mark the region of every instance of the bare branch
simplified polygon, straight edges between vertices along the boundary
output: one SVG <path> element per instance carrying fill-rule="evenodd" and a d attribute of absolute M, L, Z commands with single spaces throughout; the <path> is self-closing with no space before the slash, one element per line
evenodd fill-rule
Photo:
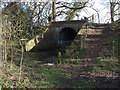
<path fill-rule="evenodd" d="M 56 9 L 61 8 L 65 7 L 63 8 L 65 8 L 77 10 L 77 9 L 81 9 L 85 7 L 86 7 L 86 5 L 88 2 L 89 1 L 85 2 L 81 5 L 83 6 L 77 7 L 70 7 L 70 5 L 68 6 L 64 4 L 63 5 L 56 8 Z"/>
<path fill-rule="evenodd" d="M 7 6 L 2 10 L 2 14 L 7 14 L 6 11 L 15 5 L 16 5 L 17 2 L 12 2 L 7 5 L 9 6 Z M 5 5 L 5 4 L 4 3 L 4 5 Z"/>
<path fill-rule="evenodd" d="M 98 16 L 98 22 L 100 23 L 99 13 L 96 9 L 92 8 L 97 14 Z"/>
<path fill-rule="evenodd" d="M 60 16 L 60 15 L 64 14 L 68 15 L 66 12 L 62 10 L 62 11 L 57 12 L 56 16 Z"/>

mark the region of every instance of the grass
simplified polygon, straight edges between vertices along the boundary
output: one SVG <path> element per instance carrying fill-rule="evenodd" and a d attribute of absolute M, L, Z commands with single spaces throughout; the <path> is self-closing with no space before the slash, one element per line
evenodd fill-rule
<path fill-rule="evenodd" d="M 23 87 L 32 88 L 58 88 L 71 77 L 71 75 L 66 73 L 65 75 L 64 73 L 65 69 L 61 69 L 54 66 L 48 66 L 43 64 L 39 64 L 39 61 L 33 60 L 29 60 L 28 56 L 27 58 L 24 58 L 23 70 L 22 75 L 22 79 L 20 83 L 18 82 L 19 68 L 19 67 L 14 64 L 12 70 L 10 70 L 10 67 L 8 63 L 6 66 L 6 71 L 8 71 L 4 74 L 4 78 L 2 80 L 2 87 L 7 88 L 25 88 Z M 107 73 L 109 71 L 111 73 L 115 73 L 116 70 L 119 70 L 120 66 L 120 64 L 116 62 L 118 62 L 118 60 L 108 59 L 103 59 L 100 57 L 98 57 L 95 66 L 93 67 L 93 71 L 98 72 L 102 72 Z M 91 80 L 87 80 L 89 81 L 84 81 L 80 83 L 75 83 L 74 87 L 73 87 L 74 89 L 81 88 L 92 88 L 94 86 L 95 82 Z M 63 59 L 69 62 L 65 63 L 65 64 L 74 65 L 79 65 L 83 63 L 85 63 L 86 62 L 79 59 L 71 59 L 71 63 L 68 59 Z M 16 78 L 14 80 L 10 80 L 11 77 L 16 75 Z M 10 75 L 11 73 L 13 74 L 12 76 Z M 79 64 L 77 63 L 78 61 L 79 63 Z"/>
<path fill-rule="evenodd" d="M 55 66 L 48 66 L 44 64 L 46 60 L 40 61 L 39 54 L 38 53 L 34 53 L 30 54 L 23 55 L 25 56 L 23 61 L 23 65 L 22 76 L 21 82 L 18 82 L 19 72 L 19 62 L 18 60 L 17 65 L 13 63 L 12 70 L 10 70 L 10 66 L 8 62 L 6 65 L 6 69 L 4 74 L 2 78 L 2 87 L 7 88 L 21 88 L 25 87 L 30 88 L 54 88 L 62 86 L 63 83 L 67 81 L 67 79 L 71 78 L 71 75 L 73 74 L 64 73 L 65 70 L 60 68 L 58 68 Z M 105 73 L 109 72 L 111 73 L 115 73 L 120 70 L 120 64 L 117 62 L 119 61 L 112 58 L 104 58 L 104 56 L 101 56 L 96 58 L 96 61 L 93 67 L 93 72 L 101 72 Z M 68 58 L 62 58 L 60 53 L 57 58 L 49 58 L 49 61 L 51 61 L 57 64 L 66 64 L 70 66 L 78 66 L 82 64 L 86 64 L 84 63 L 86 62 L 78 58 L 71 58 L 72 56 Z M 80 83 L 76 83 L 74 86 L 75 90 L 77 88 L 90 88 L 96 83 L 88 79 L 88 81 L 84 81 Z M 74 47 L 73 50 L 74 53 L 77 49 L 79 53 L 77 54 L 79 55 L 86 52 L 85 48 L 84 47 L 81 51 L 80 48 Z M 13 77 L 16 79 L 12 79 L 10 80 L 11 77 Z M 43 62 L 43 64 L 39 63 L 42 62 Z M 37 56 L 37 60 L 36 58 Z M 91 71 L 90 73 L 92 73 Z"/>
<path fill-rule="evenodd" d="M 107 58 L 103 59 L 99 57 L 98 56 L 96 63 L 95 63 L 93 68 L 93 72 L 102 72 L 107 73 L 105 72 L 117 73 L 115 72 L 120 70 L 120 63 L 119 65 L 118 60 L 114 59 Z"/>
<path fill-rule="evenodd" d="M 2 77 L 0 78 L 2 78 L 1 81 L 2 86 L 0 87 L 7 88 L 19 88 L 23 85 L 22 84 L 18 82 L 19 71 L 19 67 L 13 64 L 12 67 L 12 69 L 10 69 L 10 64 L 8 63 L 6 63 L 6 67 L 4 68 Z"/>
<path fill-rule="evenodd" d="M 31 84 L 32 82 L 31 87 L 42 88 L 47 88 L 60 87 L 61 83 L 62 85 L 62 81 L 63 81 L 65 81 L 67 77 L 62 73 L 64 70 L 53 66 L 49 66 L 42 64 L 40 66 L 39 61 L 35 61 L 33 60 L 29 61 L 29 60 L 27 57 L 24 63 L 25 63 L 24 70 L 25 73 L 26 71 L 27 75 L 25 75 L 29 78 L 27 80 L 29 81 L 23 81 L 27 83 L 27 82 L 31 82 Z M 63 80 L 61 81 L 59 80 Z"/>
<path fill-rule="evenodd" d="M 68 60 L 70 59 L 65 59 L 64 62 L 64 64 L 75 64 L 73 65 L 78 64 L 79 64 L 79 60 L 77 59 L 72 59 Z"/>
<path fill-rule="evenodd" d="M 119 41 L 118 36 L 116 36 L 113 38 L 114 37 L 110 38 L 110 43 L 109 41 L 110 47 L 111 45 L 113 49 L 112 53 L 113 51 L 113 57 L 119 57 L 120 55 L 120 51 L 119 53 L 120 48 L 117 47 L 119 47 L 118 44 L 119 46 Z"/>
<path fill-rule="evenodd" d="M 56 67 L 54 66 L 48 66 L 43 64 L 39 64 L 40 61 L 38 61 L 34 60 L 34 57 L 30 57 L 29 55 L 25 55 L 23 62 L 22 75 L 21 82 L 17 81 L 19 80 L 19 66 L 18 66 L 15 64 L 13 64 L 11 71 L 10 69 L 10 65 L 8 62 L 6 65 L 6 69 L 5 67 L 4 74 L 2 76 L 2 80 L 1 82 L 2 86 L 0 87 L 5 88 L 25 88 L 23 87 L 32 88 L 47 88 L 60 87 L 61 84 L 66 80 L 67 76 L 64 74 L 63 73 L 64 70 Z"/>
<path fill-rule="evenodd" d="M 63 58 L 62 61 L 63 64 L 66 64 L 72 66 L 78 66 L 85 63 L 85 61 L 80 59 L 76 59 L 72 58 L 74 59 L 70 58 L 72 59 Z"/>
<path fill-rule="evenodd" d="M 90 80 L 86 81 L 84 81 L 80 83 L 76 83 L 74 86 L 74 88 L 75 90 L 79 88 L 92 88 L 92 86 L 96 83 L 94 81 Z"/>

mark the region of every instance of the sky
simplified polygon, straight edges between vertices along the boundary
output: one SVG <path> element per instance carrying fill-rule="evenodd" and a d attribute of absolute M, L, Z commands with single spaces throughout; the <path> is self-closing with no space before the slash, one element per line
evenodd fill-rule
<path fill-rule="evenodd" d="M 94 2 L 94 6 L 93 4 L 92 8 L 88 7 L 84 8 L 81 12 L 78 12 L 79 16 L 79 20 L 84 17 L 89 17 L 93 15 L 94 13 L 94 19 L 95 17 L 94 22 L 97 23 L 106 23 L 110 22 L 108 23 L 112 22 L 110 20 L 110 12 L 109 14 L 110 10 L 109 0 L 90 0 L 90 3 L 87 5 L 91 5 L 89 4 Z M 61 18 L 57 18 L 58 21 L 62 20 L 63 18 L 62 16 Z M 74 20 L 78 20 L 78 17 L 75 17 Z M 119 18 L 117 17 L 115 17 L 115 20 Z M 79 1 L 81 0 L 77 0 Z M 92 9 L 93 8 L 95 9 Z"/>
<path fill-rule="evenodd" d="M 109 5 L 107 4 L 108 2 L 105 3 L 105 2 L 103 3 L 103 2 L 98 2 L 98 1 L 94 3 L 93 7 L 91 8 L 91 7 L 86 7 L 85 10 L 82 10 L 81 14 L 82 14 L 81 17 L 84 16 L 88 17 L 94 15 L 94 17 L 95 19 L 94 19 L 94 22 L 96 22 L 96 23 L 106 23 L 107 22 L 107 19 L 110 19 L 110 14 L 107 14 L 107 12 L 109 12 L 111 10 L 109 9 Z M 88 12 L 88 14 L 85 13 L 85 10 Z M 108 20 L 109 23 L 109 20 Z M 92 9 L 92 8 L 94 8 Z M 88 15 L 90 15 L 88 16 Z M 107 15 L 107 16 L 106 16 Z"/>
<path fill-rule="evenodd" d="M 87 7 L 82 10 L 83 11 L 78 12 L 79 16 L 80 17 L 75 17 L 74 20 L 78 20 L 79 18 L 79 20 L 83 18 L 84 17 L 89 17 L 93 15 L 94 15 L 94 19 L 95 17 L 94 22 L 97 23 L 108 23 L 109 22 L 110 24 L 110 12 L 109 14 L 110 11 L 109 0 L 89 0 L 90 3 L 88 4 L 89 6 L 91 2 L 92 3 L 94 3 L 94 5 L 93 5 L 91 9 L 91 7 Z M 57 17 L 57 21 L 62 21 L 65 19 L 62 17 L 66 17 L 64 15 L 60 17 Z M 73 1 L 71 2 L 76 1 L 86 1 L 84 0 L 66 0 L 70 2 Z M 48 0 L 33 0 L 31 1 L 38 1 L 36 2 L 40 1 L 44 1 L 44 2 Z M 24 0 L 25 1 L 23 2 L 28 2 L 29 1 L 30 3 L 31 0 Z M 56 0 L 59 1 L 64 1 L 65 3 L 65 0 Z M 119 18 L 117 17 L 115 17 L 115 20 Z M 11 0 L 4 0 L 6 1 L 10 1 Z M 11 1 L 16 1 L 17 0 L 13 0 Z M 24 1 L 22 0 L 20 0 L 22 1 Z"/>

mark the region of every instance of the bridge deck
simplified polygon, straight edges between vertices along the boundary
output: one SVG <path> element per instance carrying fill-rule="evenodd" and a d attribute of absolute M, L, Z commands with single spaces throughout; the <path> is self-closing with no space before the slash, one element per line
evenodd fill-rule
<path fill-rule="evenodd" d="M 60 27 L 65 24 L 77 24 L 75 25 L 80 24 L 82 24 L 87 22 L 87 20 L 74 20 L 70 21 L 64 21 L 52 22 L 52 27 Z"/>

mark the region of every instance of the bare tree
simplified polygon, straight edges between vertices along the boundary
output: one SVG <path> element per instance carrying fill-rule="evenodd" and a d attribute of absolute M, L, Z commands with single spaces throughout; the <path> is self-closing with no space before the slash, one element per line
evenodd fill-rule
<path fill-rule="evenodd" d="M 53 2 L 52 11 L 53 17 L 53 21 L 56 21 L 56 2 L 55 1 Z"/>
<path fill-rule="evenodd" d="M 83 8 L 87 7 L 87 4 L 89 0 L 85 1 L 87 2 L 70 2 L 72 3 L 64 2 L 58 2 L 55 4 L 59 4 L 57 8 L 56 6 L 56 12 L 57 10 L 56 15 L 56 17 L 61 15 L 65 15 L 63 14 L 67 15 L 66 18 L 66 20 L 71 20 L 76 16 L 78 16 L 77 12 L 80 12 Z M 60 11 L 57 11 L 58 9 Z"/>
<path fill-rule="evenodd" d="M 109 1 L 110 3 L 110 12 L 111 18 L 111 22 L 114 22 L 114 16 L 119 15 L 120 15 L 120 13 L 116 14 L 114 13 L 120 9 L 120 7 L 119 7 L 116 9 L 114 8 L 118 5 L 120 5 L 119 1 L 117 0 L 111 0 Z"/>
<path fill-rule="evenodd" d="M 37 34 L 42 33 L 42 30 L 43 27 L 45 27 L 45 23 L 47 22 L 47 17 L 48 11 L 46 10 L 50 10 L 47 5 L 48 5 L 48 2 L 42 2 L 38 3 L 34 2 L 29 3 L 13 2 L 5 2 L 7 3 L 3 3 L 4 7 L 3 9 L 2 7 L 2 15 L 3 19 L 2 24 L 3 27 L 2 28 L 3 44 L 2 42 L 3 48 L 3 59 L 6 63 L 9 58 L 11 61 L 11 70 L 12 68 L 12 64 L 16 57 L 19 58 L 20 58 L 20 66 L 19 81 L 21 80 L 22 76 L 22 69 L 23 59 L 24 49 L 25 40 L 28 40 L 35 36 Z M 39 29 L 37 30 L 41 31 L 41 32 L 35 31 L 36 30 L 35 27 L 39 27 Z M 37 11 L 39 8 L 39 12 Z M 36 21 L 34 20 L 37 19 Z M 21 51 L 21 55 L 20 53 Z M 8 59 L 7 57 L 8 55 Z M 26 8 L 23 8 L 24 7 Z"/>
<path fill-rule="evenodd" d="M 110 12 L 111 18 L 111 22 L 114 22 L 114 11 L 116 3 L 114 2 L 112 1 L 114 0 L 110 0 Z"/>

